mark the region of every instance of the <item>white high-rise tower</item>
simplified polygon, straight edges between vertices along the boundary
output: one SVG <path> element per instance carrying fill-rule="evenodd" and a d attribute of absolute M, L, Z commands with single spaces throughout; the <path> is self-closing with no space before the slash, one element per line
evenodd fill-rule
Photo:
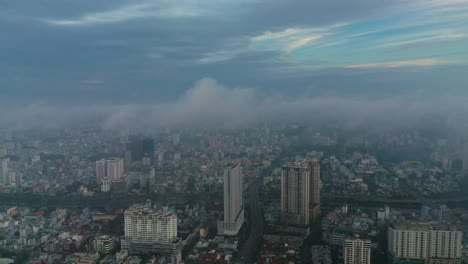
<path fill-rule="evenodd" d="M 240 163 L 232 163 L 227 166 L 224 171 L 224 221 L 218 221 L 218 233 L 221 235 L 237 235 L 244 222 L 243 191 L 243 179 L 242 168 Z"/>

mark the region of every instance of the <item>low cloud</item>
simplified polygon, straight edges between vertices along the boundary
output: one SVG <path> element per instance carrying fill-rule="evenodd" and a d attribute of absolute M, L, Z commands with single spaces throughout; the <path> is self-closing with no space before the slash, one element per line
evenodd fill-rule
<path fill-rule="evenodd" d="M 7 106 L 11 115 L 3 115 L 0 124 L 4 127 L 16 129 L 47 128 L 64 128 L 89 124 L 97 125 L 103 129 L 130 129 L 135 131 L 171 127 L 185 128 L 196 127 L 233 129 L 253 126 L 261 122 L 275 123 L 294 122 L 319 126 L 326 123 L 337 122 L 346 128 L 384 129 L 416 126 L 425 122 L 429 119 L 449 120 L 468 112 L 468 108 L 464 103 L 468 98 L 447 96 L 430 99 L 422 96 L 388 97 L 382 99 L 363 96 L 346 97 L 332 96 L 307 96 L 289 97 L 282 94 L 263 96 L 254 88 L 244 87 L 230 88 L 219 83 L 215 79 L 206 78 L 199 81 L 180 98 L 170 103 L 150 104 L 138 104 L 61 106 L 42 103 L 31 104 L 26 106 Z"/>

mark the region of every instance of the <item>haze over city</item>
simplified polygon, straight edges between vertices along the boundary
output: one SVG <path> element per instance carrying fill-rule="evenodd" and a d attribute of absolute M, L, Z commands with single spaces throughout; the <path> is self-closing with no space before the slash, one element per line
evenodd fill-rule
<path fill-rule="evenodd" d="M 0 264 L 200 264 L 204 263 L 271 264 L 468 264 L 468 0 L 147 0 L 0 0 Z"/>
<path fill-rule="evenodd" d="M 293 4 L 283 1 L 186 1 L 4 1 L 0 15 L 2 57 L 0 67 L 4 73 L 1 79 L 3 109 L 11 114 L 0 118 L 3 124 L 20 127 L 48 126 L 69 124 L 71 119 L 103 118 L 105 127 L 121 126 L 128 122 L 129 117 L 140 125 L 149 123 L 137 120 L 148 118 L 159 124 L 169 125 L 200 121 L 220 126 L 227 118 L 238 124 L 276 117 L 301 119 L 314 110 L 333 117 L 356 118 L 356 121 L 382 119 L 394 122 L 413 122 L 422 116 L 444 115 L 452 117 L 465 112 L 467 56 L 467 3 L 463 1 L 297 1 Z"/>

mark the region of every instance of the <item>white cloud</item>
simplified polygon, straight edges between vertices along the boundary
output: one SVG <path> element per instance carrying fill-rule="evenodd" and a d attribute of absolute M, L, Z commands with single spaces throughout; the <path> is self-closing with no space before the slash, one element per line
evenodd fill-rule
<path fill-rule="evenodd" d="M 198 60 L 198 63 L 205 64 L 217 63 L 231 60 L 238 56 L 238 55 L 244 51 L 241 50 L 236 50 L 232 51 L 222 51 L 210 53 L 207 54 L 202 58 Z"/>
<path fill-rule="evenodd" d="M 290 43 L 286 46 L 284 50 L 287 52 L 290 52 L 303 46 L 313 41 L 320 39 L 323 36 L 319 35 L 314 35 L 316 36 L 310 36 L 296 40 Z"/>
<path fill-rule="evenodd" d="M 124 6 L 109 10 L 84 14 L 78 18 L 70 19 L 45 19 L 44 22 L 54 25 L 61 26 L 86 26 L 98 24 L 102 24 L 122 22 L 138 19 L 147 18 L 166 17 L 183 17 L 198 16 L 203 14 L 203 10 L 196 6 L 183 6 L 159 5 L 157 1 L 145 1 L 145 2 L 138 4 Z"/>
<path fill-rule="evenodd" d="M 426 59 L 422 59 L 406 60 L 386 62 L 376 63 L 360 64 L 356 64 L 345 66 L 348 68 L 366 69 L 373 68 L 386 68 L 409 67 L 427 67 L 445 64 L 449 64 L 447 63 L 449 62 L 436 59 L 428 58 Z"/>
<path fill-rule="evenodd" d="M 299 34 L 302 32 L 304 32 L 304 29 L 296 28 L 288 28 L 282 31 L 274 32 L 269 31 L 259 35 L 252 38 L 252 41 L 258 41 L 274 39 L 289 37 L 289 36 Z"/>

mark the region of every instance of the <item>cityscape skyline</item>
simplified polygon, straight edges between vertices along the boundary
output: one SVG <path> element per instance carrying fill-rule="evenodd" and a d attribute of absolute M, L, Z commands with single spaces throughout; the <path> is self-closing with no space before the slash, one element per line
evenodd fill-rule
<path fill-rule="evenodd" d="M 75 0 L 9 1 L 0 1 L 0 189 L 0 264 L 397 264 L 463 264 L 468 262 L 468 0 Z"/>

